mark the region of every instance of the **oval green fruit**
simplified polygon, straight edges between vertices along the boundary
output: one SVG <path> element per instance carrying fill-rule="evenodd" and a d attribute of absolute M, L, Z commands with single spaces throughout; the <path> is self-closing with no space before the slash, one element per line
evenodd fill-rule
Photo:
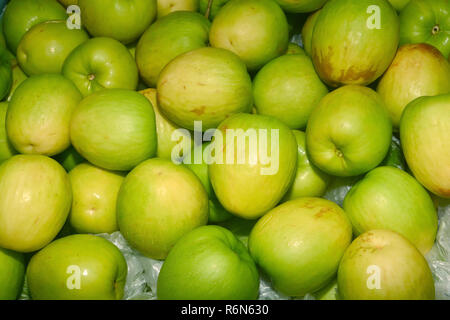
<path fill-rule="evenodd" d="M 17 153 L 9 140 L 7 135 L 5 123 L 6 121 L 6 115 L 8 106 L 8 102 L 0 102 L 0 163 L 4 162 L 3 161 L 8 159 Z"/>
<path fill-rule="evenodd" d="M 81 163 L 69 172 L 73 195 L 73 200 L 69 219 L 70 223 L 77 233 L 91 233 L 95 234 L 104 233 L 110 233 L 118 231 L 116 212 L 116 208 L 117 196 L 121 185 L 124 179 L 124 173 L 105 170 L 88 163 Z"/>
<path fill-rule="evenodd" d="M 449 137 L 450 127 L 450 93 L 433 97 L 424 97 L 416 99 L 407 106 L 402 117 L 400 127 L 400 134 L 405 157 L 408 165 L 416 178 L 430 191 L 441 197 L 450 198 L 450 141 Z"/>
<path fill-rule="evenodd" d="M 183 54 L 177 57 L 166 66 L 161 73 L 157 83 L 158 96 L 158 104 L 162 112 L 172 121 L 182 127 L 193 130 L 195 121 L 202 121 L 203 130 L 214 128 L 227 117 L 235 113 L 251 111 L 253 99 L 252 94 L 252 85 L 250 77 L 243 62 L 234 54 L 228 50 L 207 47 L 194 50 Z"/>
<path fill-rule="evenodd" d="M 69 129 L 72 113 L 82 98 L 81 94 L 72 82 L 61 75 L 57 74 L 43 74 L 28 78 L 17 88 L 9 104 L 6 120 L 6 129 L 10 140 L 15 149 L 21 153 L 28 154 L 40 154 L 52 156 L 62 152 L 69 147 L 70 143 Z"/>
<path fill-rule="evenodd" d="M 127 274 L 127 263 L 123 255 L 117 247 L 104 238 L 92 235 L 71 235 L 54 241 L 32 257 L 27 268 L 27 282 L 32 300 L 119 300 L 123 298 Z"/>
<path fill-rule="evenodd" d="M 349 85 L 340 88 L 330 93 L 321 100 L 319 104 L 313 111 L 309 119 L 306 131 L 306 143 L 307 151 L 311 161 L 320 169 L 332 175 L 341 176 L 356 176 L 366 172 L 379 165 L 386 155 L 390 146 L 392 134 L 392 125 L 381 98 L 376 92 L 369 88 L 360 86 Z"/>
<path fill-rule="evenodd" d="M 6 51 L 6 49 L 0 48 L 0 101 L 4 99 L 8 94 L 11 88 L 12 83 L 13 79 L 12 69 L 10 56 L 9 55 Z"/>
<path fill-rule="evenodd" d="M 211 28 L 209 40 L 212 47 L 227 49 L 238 55 L 245 63 L 250 71 L 255 71 L 259 69 L 271 60 L 285 53 L 289 42 L 289 35 L 288 24 L 284 13 L 274 0 L 231 0 L 221 9 L 213 21 Z"/>
<path fill-rule="evenodd" d="M 306 140 L 305 133 L 297 130 L 293 130 L 298 146 L 298 151 L 297 168 L 293 184 L 284 196 L 283 201 L 291 200 L 302 197 L 319 197 L 324 194 L 331 179 L 328 175 L 317 168 L 309 161 L 306 151 L 305 140 Z"/>
<path fill-rule="evenodd" d="M 67 17 L 66 11 L 63 6 L 54 0 L 10 0 L 3 17 L 3 25 L 6 42 L 11 52 L 16 53 L 20 40 L 31 27 L 42 22 L 52 20 L 65 20 Z"/>
<path fill-rule="evenodd" d="M 411 44 L 400 47 L 391 65 L 381 79 L 377 87 L 377 91 L 383 99 L 388 112 L 395 127 L 398 128 L 403 110 L 410 101 L 422 96 L 431 96 L 448 93 L 450 92 L 450 65 L 448 62 L 436 48 L 426 44 Z"/>
<path fill-rule="evenodd" d="M 253 87 L 254 103 L 258 114 L 266 115 L 274 117 L 282 121 L 292 129 L 304 129 L 312 111 L 323 97 L 328 93 L 327 87 L 322 83 L 315 70 L 310 58 L 304 55 L 284 55 L 273 60 L 267 64 L 259 71 L 254 79 Z"/>
<path fill-rule="evenodd" d="M 161 71 L 171 60 L 183 53 L 206 46 L 208 42 L 210 23 L 206 18 L 198 13 L 181 11 L 173 13 L 157 21 L 149 27 L 140 39 L 136 49 L 136 60 L 140 74 L 145 83 L 151 87 L 155 87 Z"/>
<path fill-rule="evenodd" d="M 125 46 L 116 40 L 109 38 L 93 38 L 79 45 L 67 58 L 64 63 L 62 71 L 63 75 L 75 83 L 81 93 L 85 96 L 106 88 L 114 88 L 136 90 L 138 83 L 138 70 L 134 59 L 131 54 Z"/>
<path fill-rule="evenodd" d="M 408 240 L 395 232 L 384 230 L 373 230 L 363 234 L 354 240 L 345 253 L 340 264 L 338 274 L 338 286 L 340 297 L 346 300 L 435 300 L 435 291 L 432 274 L 424 257 Z"/>
<path fill-rule="evenodd" d="M 143 161 L 155 156 L 157 143 L 154 112 L 150 102 L 142 95 L 134 91 L 121 89 L 107 89 L 92 94 L 82 100 L 73 113 L 70 128 L 70 135 L 73 146 L 85 159 L 95 165 L 108 170 L 126 171 L 130 170 Z"/>
<path fill-rule="evenodd" d="M 322 7 L 327 1 L 328 0 L 276 0 L 282 8 L 284 10 L 287 12 L 300 13 L 312 12 Z"/>
<path fill-rule="evenodd" d="M 297 157 L 297 143 L 291 130 L 279 120 L 268 116 L 244 114 L 238 114 L 230 117 L 221 123 L 214 135 L 214 140 L 211 144 L 210 154 L 214 153 L 209 164 L 209 176 L 217 197 L 226 210 L 240 217 L 247 219 L 255 219 L 260 217 L 277 204 L 288 190 L 295 176 Z"/>
<path fill-rule="evenodd" d="M 68 55 L 80 44 L 89 39 L 88 33 L 81 29 L 68 29 L 65 20 L 55 20 L 41 23 L 34 26 L 22 37 L 17 50 L 17 59 L 19 64 L 22 69 L 28 76 L 46 73 L 61 73 L 63 64 Z"/>
<path fill-rule="evenodd" d="M 330 201 L 319 198 L 311 198 L 307 197 L 290 201 L 276 207 L 259 220 L 251 232 L 249 240 L 249 250 L 256 263 L 270 278 L 275 289 L 289 296 L 301 296 L 319 290 L 332 280 L 337 271 L 340 260 L 351 241 L 352 233 L 350 224 L 343 210 L 337 205 Z"/>
<path fill-rule="evenodd" d="M 111 0 L 107 1 L 101 0 L 79 0 L 78 4 L 80 8 L 82 23 L 93 37 L 107 37 L 115 39 L 125 44 L 131 43 L 139 38 L 142 34 L 149 26 L 156 17 L 157 7 L 156 0 Z"/>
<path fill-rule="evenodd" d="M 159 19 L 173 12 L 178 11 L 189 11 L 194 12 L 198 11 L 199 5 L 199 0 L 157 0 L 157 18 Z"/>
<path fill-rule="evenodd" d="M 69 213 L 72 200 L 71 186 L 66 172 L 55 160 L 41 155 L 17 155 L 4 162 L 0 166 L 0 247 L 21 252 L 32 252 L 40 249 L 49 243 L 58 233 L 62 227 Z"/>
<path fill-rule="evenodd" d="M 14 300 L 18 298 L 22 290 L 23 285 L 25 276 L 25 259 L 23 254 L 12 251 L 6 249 L 0 248 L 0 300 Z"/>
<path fill-rule="evenodd" d="M 450 2 L 447 0 L 435 0 L 431 1 L 423 0 L 411 0 L 405 8 L 400 12 L 400 44 L 426 43 L 438 48 L 445 58 L 448 58 L 450 51 Z"/>
<path fill-rule="evenodd" d="M 304 24 L 301 32 L 303 45 L 304 48 L 306 53 L 310 56 L 312 55 L 312 37 L 314 29 L 316 22 L 321 10 L 317 10 L 317 11 L 309 15 L 305 23 Z"/>
<path fill-rule="evenodd" d="M 397 14 L 390 4 L 385 0 L 334 0 L 328 2 L 322 9 L 317 19 L 312 36 L 312 58 L 319 76 L 328 84 L 335 87 L 345 84 L 351 84 L 366 85 L 371 83 L 384 73 L 390 64 L 396 52 L 399 39 L 399 23 Z"/>
<path fill-rule="evenodd" d="M 344 200 L 343 207 L 353 225 L 354 234 L 359 235 L 367 231 L 378 229 L 391 230 L 399 233 L 409 240 L 424 254 L 430 250 L 434 243 L 436 235 L 438 222 L 436 210 L 428 193 L 414 178 L 407 173 L 397 168 L 391 167 L 378 167 L 370 172 L 349 191 Z"/>
<path fill-rule="evenodd" d="M 117 215 L 119 227 L 121 232 L 130 245 L 148 257 L 155 259 L 165 259 L 172 248 L 181 237 L 195 228 L 206 224 L 208 219 L 208 197 L 203 186 L 193 172 L 183 166 L 177 165 L 168 160 L 156 158 L 145 161 L 128 174 L 120 189 L 117 202 Z"/>
<path fill-rule="evenodd" d="M 162 267 L 158 278 L 157 289 L 158 300 L 252 300 L 257 298 L 259 285 L 259 275 L 255 264 L 244 245 L 227 229 L 217 226 L 203 226 L 192 231 L 179 240 L 169 254 Z"/>

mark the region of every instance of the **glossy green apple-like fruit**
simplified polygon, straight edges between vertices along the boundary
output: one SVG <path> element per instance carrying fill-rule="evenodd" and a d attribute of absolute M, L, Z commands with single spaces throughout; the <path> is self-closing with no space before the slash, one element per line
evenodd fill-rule
<path fill-rule="evenodd" d="M 448 133 L 450 129 L 450 93 L 433 97 L 425 97 L 419 98 L 410 103 L 405 109 L 400 124 L 400 133 L 404 154 L 409 167 L 418 181 L 422 183 L 428 190 L 441 197 L 450 198 L 450 142 Z"/>
<path fill-rule="evenodd" d="M 157 90 L 153 88 L 150 88 L 139 92 L 142 94 L 151 102 L 153 109 L 155 113 L 155 117 L 157 137 L 157 150 L 156 154 L 158 158 L 169 159 L 176 158 L 173 153 L 179 143 L 182 143 L 184 139 L 191 142 L 189 144 L 194 145 L 193 137 L 189 132 L 181 131 L 177 131 L 181 128 L 166 118 L 161 112 L 157 102 Z M 179 140 L 172 139 L 175 132 L 179 132 Z M 184 155 L 182 149 L 178 155 L 181 159 Z"/>
<path fill-rule="evenodd" d="M 350 224 L 343 210 L 337 205 L 330 201 L 319 198 L 311 198 L 307 197 L 286 202 L 270 211 L 257 222 L 250 235 L 249 242 L 249 250 L 256 263 L 270 278 L 275 289 L 289 296 L 302 296 L 320 289 L 333 279 L 337 271 L 340 260 L 351 241 L 352 233 Z"/>
<path fill-rule="evenodd" d="M 9 104 L 6 120 L 6 129 L 10 140 L 15 149 L 21 153 L 28 154 L 40 154 L 52 156 L 62 152 L 69 147 L 70 143 L 69 129 L 72 113 L 82 98 L 81 94 L 72 82 L 61 75 L 57 74 L 43 74 L 28 78 L 17 88 Z"/>
<path fill-rule="evenodd" d="M 217 197 L 226 210 L 242 218 L 249 219 L 255 219 L 260 217 L 277 204 L 288 190 L 295 176 L 297 157 L 297 143 L 291 130 L 279 120 L 268 116 L 244 114 L 238 114 L 228 118 L 220 124 L 215 134 L 215 138 L 211 145 L 214 155 L 210 162 L 209 169 L 209 176 Z"/>
<path fill-rule="evenodd" d="M 386 230 L 371 230 L 355 239 L 345 252 L 340 264 L 338 274 L 338 286 L 340 297 L 346 300 L 435 300 L 435 291 L 432 274 L 424 257 L 409 241 L 397 233 Z"/>
<path fill-rule="evenodd" d="M 213 20 L 222 7 L 230 0 L 213 0 L 209 11 L 209 20 Z M 200 12 L 204 15 L 206 15 L 208 8 L 209 0 L 199 0 L 199 8 Z"/>
<path fill-rule="evenodd" d="M 211 28 L 209 40 L 212 47 L 221 48 L 231 51 L 238 55 L 245 63 L 249 70 L 255 71 L 259 69 L 271 60 L 285 53 L 289 42 L 289 34 L 288 25 L 285 14 L 275 1 L 269 0 L 231 0 L 220 10 L 214 19 Z"/>
<path fill-rule="evenodd" d="M 6 249 L 0 248 L 0 300 L 14 300 L 18 298 L 22 290 L 25 274 L 25 259 L 23 254 Z"/>
<path fill-rule="evenodd" d="M 377 87 L 377 91 L 383 99 L 388 112 L 395 127 L 399 126 L 402 113 L 407 104 L 418 97 L 425 96 L 431 96 L 448 93 L 450 92 L 450 65 L 438 50 L 430 45 L 424 44 L 411 44 L 400 47 L 393 62 L 381 79 Z"/>
<path fill-rule="evenodd" d="M 162 267 L 158 278 L 157 289 L 158 299 L 165 300 L 251 300 L 258 298 L 259 274 L 255 264 L 244 245 L 227 229 L 217 226 L 210 225 L 197 228 L 181 238 L 170 252 Z"/>
<path fill-rule="evenodd" d="M 287 12 L 300 13 L 311 12 L 316 10 L 323 6 L 327 1 L 328 0 L 276 0 L 283 10 Z"/>
<path fill-rule="evenodd" d="M 157 0 L 157 18 L 159 19 L 173 12 L 178 11 L 189 11 L 194 12 L 198 11 L 199 5 L 199 0 Z"/>
<path fill-rule="evenodd" d="M 7 137 L 6 127 L 5 126 L 7 109 L 8 107 L 8 103 L 6 102 L 0 102 L 0 163 L 8 159 L 17 153 Z"/>
<path fill-rule="evenodd" d="M 70 182 L 66 172 L 55 160 L 41 155 L 16 155 L 2 163 L 0 167 L 0 247 L 21 252 L 32 252 L 40 249 L 46 245 L 55 237 L 62 227 L 69 213 L 72 200 L 72 196 Z"/>
<path fill-rule="evenodd" d="M 68 173 L 71 183 L 73 196 L 73 200 L 69 219 L 70 223 L 77 233 L 91 233 L 95 234 L 104 233 L 111 233 L 118 230 L 116 214 L 116 208 L 117 196 L 125 174 L 120 172 L 114 172 L 99 168 L 87 162 L 78 165 Z"/>
<path fill-rule="evenodd" d="M 106 88 L 114 88 L 135 90 L 138 83 L 138 72 L 136 64 L 131 54 L 125 46 L 114 39 L 101 37 L 91 39 L 85 42 L 72 51 L 65 61 L 62 70 L 63 75 L 75 83 L 81 93 L 85 96 Z"/>
<path fill-rule="evenodd" d="M 155 158 L 143 162 L 128 174 L 120 189 L 117 202 L 117 215 L 119 227 L 121 232 L 130 245 L 148 257 L 155 259 L 165 259 L 171 249 L 182 236 L 195 228 L 206 224 L 208 219 L 208 196 L 203 186 L 194 173 L 184 166 L 174 164 L 169 160 Z"/>
<path fill-rule="evenodd" d="M 309 160 L 306 151 L 305 141 L 306 141 L 305 133 L 297 130 L 293 130 L 293 133 L 296 139 L 298 147 L 298 151 L 297 168 L 293 184 L 292 185 L 284 196 L 283 201 L 291 200 L 302 197 L 319 197 L 324 194 L 331 179 L 330 176 L 315 167 Z"/>
<path fill-rule="evenodd" d="M 136 60 L 140 74 L 146 84 L 152 87 L 156 86 L 161 70 L 173 59 L 183 53 L 206 46 L 208 42 L 210 23 L 205 17 L 198 13 L 182 11 L 173 13 L 157 21 L 149 27 L 140 39 L 136 49 Z"/>
<path fill-rule="evenodd" d="M 183 160 L 185 164 L 191 171 L 195 173 L 202 183 L 208 195 L 209 201 L 209 212 L 208 223 L 218 223 L 223 222 L 234 216 L 227 211 L 226 211 L 218 200 L 216 196 L 209 178 L 208 166 L 207 161 L 203 152 L 207 149 L 210 144 L 208 143 L 203 143 L 202 146 L 195 146 L 191 154 L 187 155 L 185 159 Z M 202 160 L 200 164 L 195 161 L 195 154 L 202 152 Z M 188 158 L 190 162 L 186 163 L 186 158 Z"/>
<path fill-rule="evenodd" d="M 107 1 L 101 0 L 79 0 L 78 4 L 80 8 L 82 23 L 93 37 L 109 37 L 117 40 L 125 44 L 130 43 L 138 39 L 149 26 L 156 17 L 157 5 L 155 0 L 111 0 Z"/>
<path fill-rule="evenodd" d="M 301 31 L 303 46 L 308 56 L 311 56 L 312 52 L 312 38 L 314 27 L 321 10 L 317 10 L 317 11 L 309 15 L 304 25 L 303 24 L 302 33 Z"/>
<path fill-rule="evenodd" d="M 334 0 L 328 2 L 322 9 L 315 24 L 312 39 L 312 58 L 316 69 L 320 77 L 328 84 L 335 87 L 346 84 L 366 85 L 371 83 L 384 73 L 389 66 L 396 53 L 399 40 L 399 20 L 397 14 L 390 4 L 385 0 Z"/>
<path fill-rule="evenodd" d="M 313 111 L 308 122 L 306 133 L 306 147 L 310 159 L 318 168 L 327 173 L 338 176 L 357 176 L 370 170 L 379 165 L 388 152 L 392 135 L 392 125 L 381 98 L 376 92 L 369 88 L 360 86 L 351 85 L 340 88 L 330 93 L 321 100 L 319 104 Z"/>
<path fill-rule="evenodd" d="M 88 33 L 81 29 L 68 29 L 65 20 L 55 20 L 53 21 L 47 21 L 34 26 L 22 37 L 17 50 L 17 59 L 19 64 L 22 69 L 28 76 L 46 73 L 60 73 L 64 62 L 68 55 L 79 45 L 89 39 Z"/>
<path fill-rule="evenodd" d="M 243 62 L 232 52 L 222 49 L 206 47 L 187 52 L 173 59 L 162 71 L 157 84 L 158 96 L 158 105 L 167 118 L 182 127 L 193 130 L 195 121 L 202 121 L 203 130 L 214 128 L 227 117 L 233 114 L 241 112 L 250 112 L 253 100 L 252 93 L 252 85 L 250 77 Z"/>
<path fill-rule="evenodd" d="M 354 235 L 358 235 L 370 230 L 379 229 L 391 230 L 399 233 L 409 240 L 424 254 L 428 252 L 434 244 L 438 223 L 436 210 L 428 193 L 414 178 L 407 173 L 397 168 L 391 167 L 378 167 L 370 172 L 349 191 L 344 200 L 343 207 L 353 226 Z"/>
<path fill-rule="evenodd" d="M 125 258 L 117 247 L 104 238 L 92 235 L 72 235 L 54 241 L 32 257 L 27 268 L 27 282 L 31 296 L 33 300 L 122 300 L 127 274 L 127 264 Z"/>
<path fill-rule="evenodd" d="M 54 0 L 10 0 L 3 17 L 3 25 L 6 42 L 11 52 L 16 53 L 20 40 L 31 27 L 42 22 L 52 20 L 65 20 L 67 17 L 66 11 L 63 6 Z"/>
<path fill-rule="evenodd" d="M 274 117 L 282 121 L 292 129 L 304 129 L 312 111 L 323 97 L 328 93 L 328 89 L 322 82 L 315 71 L 310 58 L 304 55 L 284 55 L 273 60 L 267 64 L 259 71 L 254 79 L 253 86 L 254 103 L 258 114 L 266 115 Z"/>
<path fill-rule="evenodd" d="M 421 43 L 426 43 L 438 48 L 445 58 L 448 58 L 450 51 L 450 4 L 448 0 L 435 0 L 431 1 L 423 0 L 411 0 L 405 8 L 400 12 L 400 44 Z"/>
<path fill-rule="evenodd" d="M 409 0 L 388 0 L 391 5 L 399 12 L 411 1 Z"/>
<path fill-rule="evenodd" d="M 72 144 L 79 153 L 87 160 L 95 165 L 109 170 L 126 171 L 130 170 L 143 161 L 155 156 L 157 144 L 155 121 L 155 115 L 150 102 L 142 95 L 134 91 L 122 89 L 106 89 L 92 94 L 82 100 L 73 113 L 70 126 L 70 135 Z"/>
<path fill-rule="evenodd" d="M 4 99 L 8 94 L 11 88 L 12 83 L 13 79 L 12 69 L 10 56 L 9 55 L 4 48 L 0 48 L 0 101 Z"/>

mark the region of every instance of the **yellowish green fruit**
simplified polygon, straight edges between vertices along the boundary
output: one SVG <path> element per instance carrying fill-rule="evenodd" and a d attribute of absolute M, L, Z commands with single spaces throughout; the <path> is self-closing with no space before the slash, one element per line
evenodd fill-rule
<path fill-rule="evenodd" d="M 199 7 L 199 0 L 157 0 L 157 18 L 159 19 L 171 13 L 171 12 L 180 11 L 194 11 L 192 12 L 198 11 Z"/>

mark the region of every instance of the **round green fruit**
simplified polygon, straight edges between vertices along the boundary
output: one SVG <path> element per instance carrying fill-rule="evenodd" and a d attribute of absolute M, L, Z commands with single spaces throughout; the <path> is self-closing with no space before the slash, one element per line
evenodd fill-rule
<path fill-rule="evenodd" d="M 366 172 L 379 165 L 386 155 L 390 147 L 392 134 L 392 125 L 381 98 L 376 92 L 369 88 L 352 85 L 340 88 L 330 93 L 321 100 L 319 104 L 313 111 L 309 119 L 306 131 L 306 143 L 307 151 L 311 161 L 320 169 L 332 175 L 341 176 L 355 176 Z"/>
<path fill-rule="evenodd" d="M 416 99 L 406 107 L 401 120 L 400 127 L 400 136 L 405 157 L 409 167 L 418 181 L 422 183 L 428 190 L 441 197 L 450 198 L 450 142 L 449 138 L 450 126 L 450 93 L 433 97 L 424 97 Z"/>
<path fill-rule="evenodd" d="M 76 166 L 81 163 L 85 161 L 85 159 L 77 152 L 73 146 L 71 146 L 61 153 L 53 157 L 53 158 L 61 164 L 67 172 L 71 171 Z"/>
<path fill-rule="evenodd" d="M 271 60 L 285 53 L 289 42 L 289 35 L 288 24 L 284 13 L 274 0 L 231 0 L 221 9 L 213 21 L 210 33 L 210 42 L 212 47 L 221 48 L 231 51 L 238 55 L 245 63 L 250 71 L 255 71 L 259 69 Z"/>
<path fill-rule="evenodd" d="M 399 233 L 409 240 L 424 254 L 428 252 L 434 244 L 438 223 L 436 210 L 428 193 L 414 178 L 407 173 L 397 168 L 391 167 L 378 167 L 370 172 L 349 191 L 344 200 L 343 207 L 352 223 L 354 234 L 358 235 L 370 230 L 379 229 L 391 230 Z"/>
<path fill-rule="evenodd" d="M 111 0 L 107 1 L 101 0 L 79 0 L 78 4 L 80 8 L 82 23 L 93 37 L 107 37 L 115 39 L 125 44 L 131 43 L 139 38 L 142 34 L 150 25 L 156 16 L 157 8 L 156 0 Z"/>
<path fill-rule="evenodd" d="M 14 53 L 16 53 L 19 42 L 28 30 L 35 25 L 45 21 L 54 20 L 65 20 L 67 17 L 66 11 L 63 6 L 54 0 L 11 0 L 7 7 L 2 20 L 3 20 L 4 35 L 9 49 Z"/>
<path fill-rule="evenodd" d="M 291 200 L 303 197 L 319 197 L 324 194 L 331 179 L 332 178 L 318 169 L 309 161 L 306 151 L 305 141 L 306 141 L 305 133 L 297 130 L 293 130 L 293 133 L 296 139 L 298 147 L 298 151 L 297 168 L 293 184 L 284 196 L 283 201 Z"/>
<path fill-rule="evenodd" d="M 304 129 L 312 111 L 323 97 L 328 93 L 327 87 L 322 83 L 315 70 L 310 58 L 305 55 L 284 55 L 273 60 L 267 64 L 259 71 L 254 80 L 253 87 L 254 103 L 258 114 L 266 115 L 274 117 L 282 121 L 292 129 Z"/>
<path fill-rule="evenodd" d="M 437 48 L 442 53 L 445 58 L 448 58 L 450 51 L 450 2 L 447 0 L 435 0 L 431 1 L 423 0 L 411 0 L 405 8 L 400 12 L 400 44 L 421 43 L 427 43 Z"/>
<path fill-rule="evenodd" d="M 17 51 L 17 59 L 19 64 L 22 69 L 28 76 L 47 73 L 60 73 L 64 62 L 68 55 L 77 47 L 82 43 L 89 39 L 88 33 L 81 29 L 68 29 L 65 20 L 58 20 L 56 21 L 47 21 L 34 26 L 24 35 L 19 44 Z"/>
<path fill-rule="evenodd" d="M 155 88 L 150 88 L 139 92 L 142 94 L 151 102 L 153 109 L 155 113 L 155 117 L 157 137 L 157 157 L 165 159 L 169 159 L 176 158 L 173 153 L 176 148 L 178 144 L 183 142 L 183 139 L 189 142 L 192 146 L 194 143 L 192 136 L 190 132 L 181 131 L 179 126 L 176 125 L 166 118 L 161 112 L 157 102 L 157 92 Z M 178 140 L 172 139 L 176 131 L 180 136 Z M 181 152 L 176 155 L 181 158 L 186 155 Z"/>
<path fill-rule="evenodd" d="M 86 96 L 100 90 L 107 88 L 114 88 L 136 90 L 138 83 L 138 70 L 134 59 L 131 54 L 125 46 L 116 40 L 109 38 L 93 38 L 83 43 L 74 50 L 70 54 L 65 61 L 63 67 L 62 72 L 64 76 L 73 81 L 83 95 Z"/>
<path fill-rule="evenodd" d="M 13 79 L 12 69 L 10 56 L 9 55 L 6 51 L 6 49 L 0 48 L 0 101 L 4 99 L 8 94 L 11 88 L 12 83 Z"/>
<path fill-rule="evenodd" d="M 82 98 L 81 94 L 72 82 L 61 75 L 55 74 L 45 74 L 27 78 L 16 90 L 9 104 L 6 120 L 6 128 L 10 141 L 16 150 L 24 154 L 40 154 L 52 156 L 62 152 L 69 147 L 70 143 L 69 129 L 72 113 Z"/>
<path fill-rule="evenodd" d="M 352 233 L 350 224 L 343 210 L 337 205 L 330 201 L 319 198 L 302 198 L 287 202 L 271 210 L 257 222 L 250 235 L 249 242 L 249 248 L 251 255 L 259 266 L 270 278 L 275 289 L 288 296 L 300 296 L 317 291 L 326 285 L 336 274 L 340 260 L 351 241 Z"/>
<path fill-rule="evenodd" d="M 69 213 L 72 200 L 71 186 L 66 172 L 55 160 L 41 155 L 16 155 L 2 163 L 0 167 L 0 247 L 21 252 L 32 252 L 40 249 L 49 243 L 58 233 L 62 227 Z"/>
<path fill-rule="evenodd" d="M 258 298 L 259 278 L 258 271 L 245 246 L 227 229 L 217 226 L 203 226 L 192 231 L 180 239 L 170 252 L 162 267 L 158 278 L 157 289 L 158 299 L 165 300 L 251 300 Z"/>
<path fill-rule="evenodd" d="M 316 10 L 322 7 L 327 1 L 328 0 L 276 0 L 281 7 L 281 8 L 287 12 L 300 13 L 311 12 Z"/>
<path fill-rule="evenodd" d="M 321 10 L 319 10 L 309 15 L 304 25 L 303 26 L 301 33 L 302 37 L 303 45 L 305 51 L 310 57 L 312 54 L 312 39 L 314 27 Z"/>
<path fill-rule="evenodd" d="M 195 228 L 206 224 L 208 219 L 208 196 L 203 186 L 193 172 L 183 166 L 177 165 L 168 160 L 156 158 L 145 161 L 130 172 L 123 183 L 119 192 L 117 203 L 117 214 L 119 227 L 121 232 L 130 245 L 148 257 L 155 259 L 165 259 L 172 248 L 181 237 Z"/>
<path fill-rule="evenodd" d="M 118 300 L 122 299 L 127 275 L 127 264 L 125 258 L 117 247 L 104 238 L 92 235 L 72 235 L 54 241 L 32 257 L 27 268 L 27 283 L 32 299 L 37 300 Z"/>
<path fill-rule="evenodd" d="M 207 47 L 194 50 L 183 54 L 177 57 L 166 66 L 161 73 L 157 84 L 158 96 L 158 105 L 163 113 L 172 121 L 182 127 L 193 130 L 195 121 L 202 121 L 203 130 L 214 128 L 230 115 L 241 112 L 250 112 L 252 107 L 252 85 L 250 77 L 243 62 L 234 54 L 228 50 Z"/>
<path fill-rule="evenodd" d="M 14 300 L 18 298 L 22 290 L 25 274 L 25 259 L 23 254 L 12 251 L 6 249 L 0 248 L 0 300 Z"/>
<path fill-rule="evenodd" d="M 8 106 L 8 102 L 0 102 L 0 163 L 4 162 L 3 161 L 8 159 L 17 153 L 10 142 L 7 136 L 6 128 L 5 124 L 6 120 L 6 115 Z"/>
<path fill-rule="evenodd" d="M 351 84 L 366 85 L 371 83 L 384 73 L 389 66 L 396 52 L 399 40 L 399 23 L 397 14 L 390 4 L 385 0 L 334 0 L 328 2 L 322 9 L 315 24 L 312 39 L 312 58 L 316 69 L 320 77 L 328 84 L 335 87 L 345 84 Z"/>
<path fill-rule="evenodd" d="M 189 11 L 194 12 L 198 11 L 199 5 L 199 0 L 157 0 L 157 18 L 159 19 L 173 12 L 178 11 Z"/>
<path fill-rule="evenodd" d="M 409 0 L 388 0 L 391 5 L 399 12 L 411 1 Z"/>
<path fill-rule="evenodd" d="M 156 86 L 161 70 L 172 60 L 181 54 L 198 48 L 205 47 L 208 42 L 210 23 L 206 18 L 198 13 L 181 11 L 170 14 L 164 18 L 160 19 L 150 26 L 140 39 L 136 49 L 136 60 L 140 74 L 145 83 L 152 87 Z"/>
<path fill-rule="evenodd" d="M 423 96 L 432 96 L 441 94 L 450 93 L 450 64 L 435 47 L 425 44 L 411 44 L 400 47 L 392 64 L 383 76 L 378 84 L 377 91 L 383 99 L 388 112 L 395 127 L 398 128 L 403 111 L 407 104 L 417 98 Z"/>
<path fill-rule="evenodd" d="M 73 199 L 71 211 L 69 217 L 70 223 L 77 233 L 91 233 L 95 234 L 104 233 L 110 233 L 118 231 L 116 212 L 116 208 L 117 196 L 121 185 L 124 179 L 124 173 L 108 171 L 97 167 L 88 163 L 82 163 L 69 172 L 69 176 L 71 183 L 73 195 Z"/>
<path fill-rule="evenodd" d="M 295 176 L 297 157 L 297 144 L 293 133 L 288 127 L 278 120 L 268 116 L 244 114 L 238 114 L 230 117 L 221 123 L 214 135 L 214 140 L 211 144 L 211 149 L 214 154 L 209 163 L 209 176 L 217 197 L 226 210 L 240 217 L 247 219 L 255 219 L 260 217 L 277 204 L 288 190 Z"/>
<path fill-rule="evenodd" d="M 157 141 L 155 123 L 155 115 L 150 102 L 142 95 L 134 91 L 121 89 L 106 89 L 92 94 L 82 100 L 73 113 L 70 128 L 70 135 L 73 146 L 85 159 L 95 165 L 108 170 L 126 171 L 130 170 L 140 163 L 147 159 L 154 157 L 156 153 Z"/>
<path fill-rule="evenodd" d="M 340 263 L 338 274 L 338 286 L 340 297 L 346 300 L 432 300 L 436 297 L 432 274 L 424 257 L 410 242 L 400 235 L 394 232 L 385 230 L 371 230 L 356 238 L 346 251 Z"/>

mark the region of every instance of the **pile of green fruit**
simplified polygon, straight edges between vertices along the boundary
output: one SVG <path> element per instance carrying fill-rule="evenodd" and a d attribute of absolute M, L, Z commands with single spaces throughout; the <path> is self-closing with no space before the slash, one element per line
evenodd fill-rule
<path fill-rule="evenodd" d="M 120 232 L 132 248 L 148 258 L 164 261 L 157 282 L 157 299 L 258 299 L 261 278 L 268 278 L 273 289 L 285 296 L 300 298 L 312 293 L 317 299 L 436 299 L 432 272 L 424 257 L 435 244 L 438 227 L 437 206 L 450 197 L 450 0 L 9 0 L 0 23 L 0 243 L 0 299 L 18 299 L 26 282 L 31 299 L 123 299 L 129 266 L 120 250 L 99 234 Z M 330 189 L 346 184 L 351 186 L 340 204 L 326 199 Z"/>

